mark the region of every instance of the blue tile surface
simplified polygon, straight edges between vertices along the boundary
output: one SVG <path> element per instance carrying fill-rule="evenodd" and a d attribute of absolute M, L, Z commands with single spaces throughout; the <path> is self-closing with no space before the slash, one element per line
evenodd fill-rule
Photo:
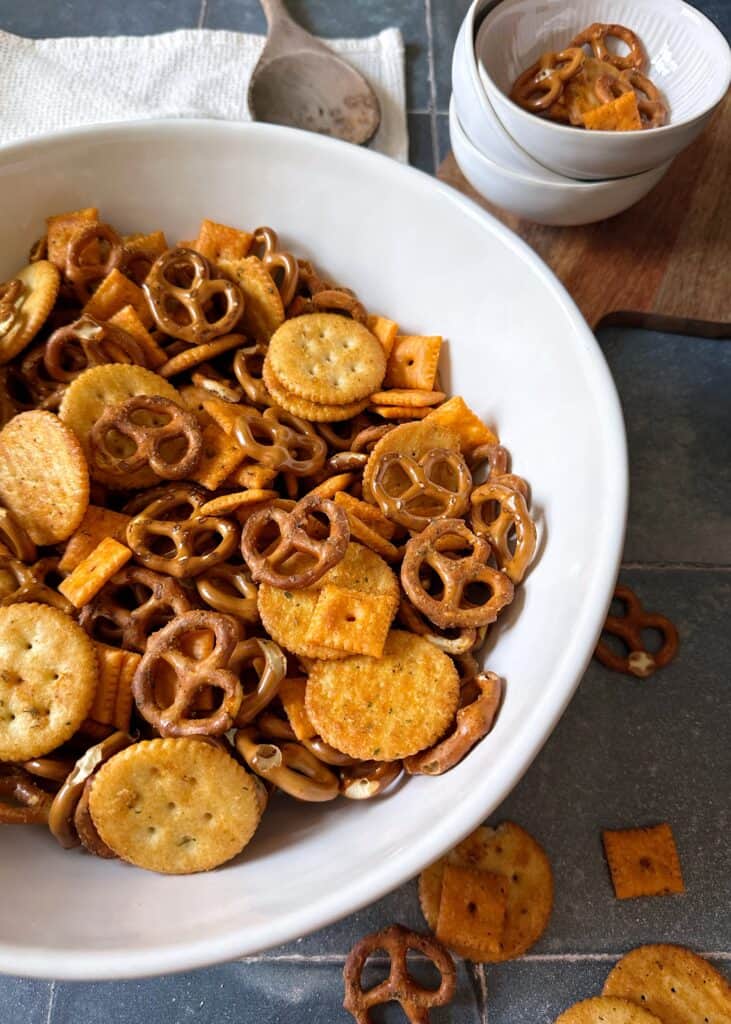
<path fill-rule="evenodd" d="M 191 1020 L 227 1024 L 303 1024 L 310 1021 L 325 1024 L 346 1024 L 353 1019 L 343 1008 L 342 961 L 281 962 L 269 959 L 263 962 L 226 964 L 212 969 L 151 980 L 101 984 L 62 984 L 57 986 L 52 1017 L 53 1024 L 60 1021 L 88 1024 L 130 1024 L 147 1020 L 156 1024 L 182 1024 Z M 456 997 L 449 1007 L 435 1010 L 432 1015 L 432 1024 L 480 1024 L 472 992 L 472 983 L 465 966 L 460 964 Z M 403 1019 L 398 1006 L 390 1005 L 378 1016 L 382 1024 L 395 1024 Z M 433 983 L 418 968 L 414 972 L 419 979 Z M 378 981 L 386 970 L 379 965 Z"/>
<path fill-rule="evenodd" d="M 0 975 L 0 1021 L 4 1024 L 47 1024 L 52 996 L 52 987 L 51 983 Z"/>
<path fill-rule="evenodd" d="M 696 562 L 731 565 L 731 459 L 722 457 L 731 437 L 731 343 L 727 340 L 702 339 L 637 330 L 605 328 L 597 335 L 616 382 L 625 414 L 630 458 L 630 506 L 624 560 L 632 562 Z"/>
<path fill-rule="evenodd" d="M 547 932 L 526 959 L 480 969 L 460 964 L 457 997 L 450 1008 L 433 1013 L 434 1024 L 549 1024 L 571 1003 L 597 993 L 618 954 L 642 942 L 675 941 L 718 954 L 715 965 L 728 972 L 731 956 L 730 883 L 727 863 L 729 751 L 723 727 L 729 716 L 728 666 L 731 661 L 731 638 L 727 625 L 731 580 L 731 475 L 728 454 L 731 347 L 728 343 L 607 327 L 598 336 L 617 384 L 627 423 L 632 487 L 623 579 L 635 589 L 647 608 L 667 614 L 680 628 L 681 649 L 674 664 L 646 681 L 615 675 L 593 662 L 566 714 L 527 775 L 493 817 L 517 819 L 543 842 L 555 867 L 556 903 Z M 374 904 L 321 931 L 247 961 L 165 978 L 110 984 L 53 984 L 0 976 L 0 1024 L 176 1024 L 194 1020 L 236 1024 L 350 1021 L 342 1006 L 342 963 L 355 940 L 396 920 L 418 929 L 423 927 L 414 880 Z M 288 0 L 291 12 L 306 28 L 324 36 L 365 35 L 396 24 L 405 38 L 411 163 L 431 173 L 449 150 L 447 117 L 453 41 L 470 0 Z M 265 23 L 258 0 L 125 0 L 124 5 L 83 0 L 0 1 L 0 28 L 26 36 L 141 34 L 194 26 L 263 32 Z M 688 891 L 673 897 L 615 901 L 600 843 L 600 830 L 667 821 L 673 826 Z M 727 35 L 731 29 L 730 0 L 703 0 L 698 4 Z M 388 1024 L 404 1019 L 393 1006 L 377 1019 Z"/>
<path fill-rule="evenodd" d="M 42 0 L 23 4 L 17 0 L 4 0 L 0 5 L 0 28 L 6 31 L 34 38 L 91 35 L 107 36 L 120 34 L 139 35 L 197 26 L 201 8 L 201 0 L 126 0 L 122 3 L 112 3 L 96 0 L 67 0 L 63 2 L 50 2 Z"/>

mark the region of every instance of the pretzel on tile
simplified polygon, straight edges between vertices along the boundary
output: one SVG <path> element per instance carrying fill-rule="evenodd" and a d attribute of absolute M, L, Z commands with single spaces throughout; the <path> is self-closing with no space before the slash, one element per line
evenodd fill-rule
<path fill-rule="evenodd" d="M 676 656 L 679 644 L 679 635 L 676 627 L 669 619 L 662 615 L 645 611 L 638 597 L 627 585 L 616 586 L 614 597 L 625 604 L 625 614 L 620 616 L 608 615 L 602 632 L 618 637 L 628 648 L 628 655 L 619 655 L 601 638 L 594 653 L 598 660 L 607 667 L 617 672 L 634 675 L 639 678 L 647 678 L 658 669 L 664 667 Z M 648 652 L 642 637 L 642 630 L 658 630 L 663 635 L 663 644 L 657 652 Z"/>

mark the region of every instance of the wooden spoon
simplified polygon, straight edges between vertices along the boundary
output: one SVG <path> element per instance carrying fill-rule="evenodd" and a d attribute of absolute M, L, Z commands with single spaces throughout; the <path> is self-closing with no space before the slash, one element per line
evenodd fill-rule
<path fill-rule="evenodd" d="M 248 94 L 248 108 L 254 120 L 296 127 L 332 136 L 358 144 L 366 144 L 377 132 L 381 118 L 379 103 L 372 89 L 362 75 L 292 20 L 285 9 L 283 0 L 261 0 L 268 24 L 268 36 L 264 49 L 251 77 Z"/>

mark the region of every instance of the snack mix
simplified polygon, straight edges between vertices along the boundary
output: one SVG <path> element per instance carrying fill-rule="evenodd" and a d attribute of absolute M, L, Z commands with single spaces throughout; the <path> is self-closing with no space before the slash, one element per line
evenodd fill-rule
<path fill-rule="evenodd" d="M 627 131 L 661 127 L 667 122 L 668 111 L 666 102 L 657 87 L 643 72 L 647 64 L 644 48 L 636 34 L 623 25 L 594 23 L 576 35 L 564 50 L 547 52 L 518 76 L 511 89 L 510 98 L 530 112 L 563 124 L 586 129 L 610 131 Z M 620 54 L 608 48 L 607 39 L 615 39 L 625 46 L 627 52 Z"/>
<path fill-rule="evenodd" d="M 162 232 L 122 235 L 92 208 L 51 216 L 25 267 L 0 287 L 0 363 L 2 402 L 0 455 L 0 822 L 47 825 L 60 844 L 162 873 L 210 870 L 238 854 L 254 835 L 269 800 L 282 793 L 301 801 L 375 798 L 405 774 L 438 775 L 456 766 L 491 729 L 501 702 L 502 680 L 476 661 L 488 629 L 511 602 L 536 552 L 527 482 L 510 471 L 507 449 L 463 400 L 440 391 L 437 374 L 441 337 L 401 334 L 397 322 L 368 312 L 352 290 L 330 283 L 310 263 L 282 250 L 272 228 L 243 231 L 205 220 L 196 239 L 171 248 Z M 507 938 L 512 951 L 543 927 L 544 911 Z M 512 894 L 485 892 L 510 922 Z M 446 934 L 457 920 L 445 911 Z"/>

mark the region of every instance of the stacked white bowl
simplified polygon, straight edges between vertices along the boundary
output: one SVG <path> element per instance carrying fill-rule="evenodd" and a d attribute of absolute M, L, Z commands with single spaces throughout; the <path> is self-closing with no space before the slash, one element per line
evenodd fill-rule
<path fill-rule="evenodd" d="M 539 223 L 554 225 L 582 225 L 614 216 L 641 200 L 663 178 L 674 158 L 696 138 L 726 94 L 731 78 L 731 51 L 722 33 L 702 14 L 682 0 L 473 0 L 458 35 L 453 58 L 450 133 L 453 152 L 462 172 L 479 194 L 503 209 Z M 545 52 L 564 49 L 575 34 L 594 22 L 625 25 L 639 36 L 647 56 L 646 74 L 658 86 L 669 104 L 668 122 L 663 127 L 624 132 L 584 130 L 539 117 L 516 105 L 508 96 L 515 78 Z"/>

